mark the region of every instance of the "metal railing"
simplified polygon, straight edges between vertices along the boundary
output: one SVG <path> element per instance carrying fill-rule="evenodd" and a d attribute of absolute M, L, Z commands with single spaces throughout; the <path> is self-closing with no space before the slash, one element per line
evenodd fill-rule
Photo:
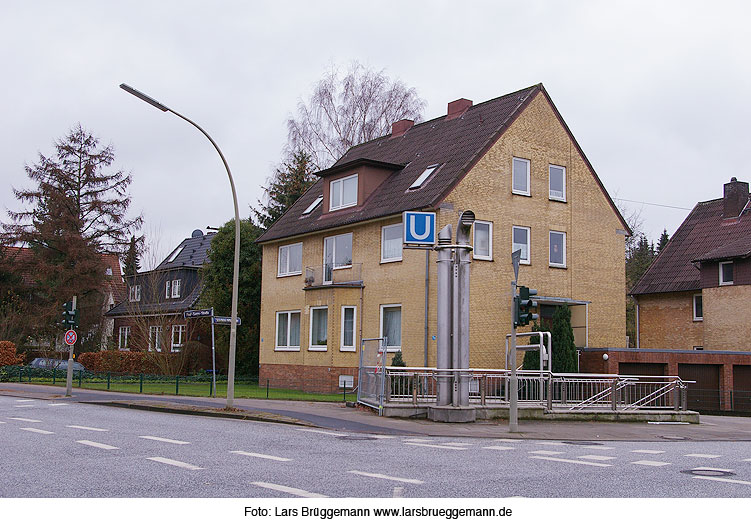
<path fill-rule="evenodd" d="M 612 374 L 559 374 L 543 371 L 518 371 L 518 400 L 521 405 L 541 405 L 550 411 L 554 408 L 574 411 L 600 409 L 623 411 L 643 409 L 664 409 L 687 410 L 687 385 L 692 381 L 683 381 L 679 377 L 631 376 Z M 386 366 L 383 403 L 433 404 L 437 402 L 438 380 L 457 376 L 470 379 L 469 390 L 469 402 L 474 405 L 505 405 L 509 403 L 510 370 L 480 370 L 474 369 L 458 370 L 427 368 L 404 368 Z M 362 372 L 367 374 L 368 368 L 364 367 Z"/>
<path fill-rule="evenodd" d="M 328 285 L 343 285 L 362 286 L 362 263 L 351 263 L 346 265 L 334 266 L 329 264 L 321 266 L 309 267 L 305 267 L 304 284 L 304 288 L 327 286 Z"/>

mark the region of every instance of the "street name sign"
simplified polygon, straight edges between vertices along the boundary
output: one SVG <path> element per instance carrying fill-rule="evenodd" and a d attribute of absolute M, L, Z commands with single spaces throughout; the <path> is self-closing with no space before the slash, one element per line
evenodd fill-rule
<path fill-rule="evenodd" d="M 213 308 L 208 309 L 204 309 L 188 310 L 184 311 L 184 318 L 191 318 L 208 317 L 213 316 Z"/>
<path fill-rule="evenodd" d="M 214 316 L 213 319 L 213 324 L 227 325 L 231 325 L 232 318 L 230 317 L 218 316 Z M 237 319 L 237 326 L 241 325 L 241 319 L 239 316 Z"/>
<path fill-rule="evenodd" d="M 406 245 L 415 245 L 434 246 L 436 243 L 436 214 L 432 212 L 406 211 L 403 214 L 403 229 L 404 227 L 403 242 Z"/>

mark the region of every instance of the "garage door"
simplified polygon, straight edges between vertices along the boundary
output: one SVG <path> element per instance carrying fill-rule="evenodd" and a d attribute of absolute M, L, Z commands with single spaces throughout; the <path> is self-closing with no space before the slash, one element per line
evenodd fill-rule
<path fill-rule="evenodd" d="M 733 384 L 732 405 L 733 411 L 742 411 L 751 412 L 751 365 L 733 365 Z"/>
<path fill-rule="evenodd" d="M 695 384 L 688 384 L 687 398 L 688 409 L 696 411 L 707 411 L 720 410 L 720 393 L 719 389 L 720 375 L 720 365 L 702 364 L 678 364 L 678 374 L 681 379 L 686 380 L 695 381 Z"/>

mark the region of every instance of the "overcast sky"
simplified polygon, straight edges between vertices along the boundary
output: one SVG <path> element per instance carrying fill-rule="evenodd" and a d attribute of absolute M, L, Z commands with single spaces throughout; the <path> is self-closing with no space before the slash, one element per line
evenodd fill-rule
<path fill-rule="evenodd" d="M 747 28 L 751 11 L 743 2 L 553 2 L 404 1 L 354 2 L 151 1 L 3 0 L 0 6 L 0 53 L 2 69 L 2 139 L 0 143 L 1 211 L 20 209 L 11 190 L 30 186 L 23 167 L 36 161 L 39 152 L 52 155 L 52 144 L 78 122 L 116 149 L 116 167 L 132 172 L 132 214 L 143 213 L 146 233 L 161 247 L 159 259 L 194 229 L 221 225 L 233 216 L 229 181 L 219 158 L 205 137 L 182 120 L 146 105 L 118 88 L 124 81 L 199 123 L 220 144 L 235 178 L 243 218 L 262 195 L 262 187 L 280 160 L 286 139 L 286 121 L 328 67 L 358 61 L 413 86 L 427 102 L 425 120 L 445 114 L 447 102 L 463 97 L 478 103 L 542 81 L 612 197 L 687 208 L 722 195 L 722 186 L 732 175 L 747 182 L 751 177 L 751 102 L 751 31 Z M 656 240 L 664 227 L 672 235 L 689 211 L 622 201 L 625 216 L 638 212 L 648 238 Z"/>

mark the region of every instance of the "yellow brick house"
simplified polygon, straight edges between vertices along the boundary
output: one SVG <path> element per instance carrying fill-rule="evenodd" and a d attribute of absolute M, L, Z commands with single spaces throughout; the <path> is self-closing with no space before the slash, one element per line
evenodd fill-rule
<path fill-rule="evenodd" d="M 436 366 L 436 252 L 402 249 L 402 212 L 412 210 L 435 211 L 438 228 L 455 223 L 461 211 L 473 210 L 477 220 L 473 228 L 473 260 L 471 265 L 470 360 L 472 368 L 504 368 L 505 338 L 511 327 L 510 284 L 513 277 L 511 251 L 523 250 L 519 282 L 537 289 L 540 318 L 551 318 L 555 305 L 569 304 L 578 347 L 622 346 L 625 342 L 625 262 L 624 239 L 630 230 L 541 83 L 477 105 L 466 99 L 449 102 L 447 115 L 417 125 L 405 119 L 393 125 L 391 134 L 353 147 L 331 167 L 317 173 L 319 180 L 257 241 L 264 247 L 260 334 L 260 377 L 273 385 L 301 387 L 304 380 L 337 382 L 339 375 L 357 375 L 361 339 L 388 336 L 389 351 L 401 350 L 408 367 Z"/>

